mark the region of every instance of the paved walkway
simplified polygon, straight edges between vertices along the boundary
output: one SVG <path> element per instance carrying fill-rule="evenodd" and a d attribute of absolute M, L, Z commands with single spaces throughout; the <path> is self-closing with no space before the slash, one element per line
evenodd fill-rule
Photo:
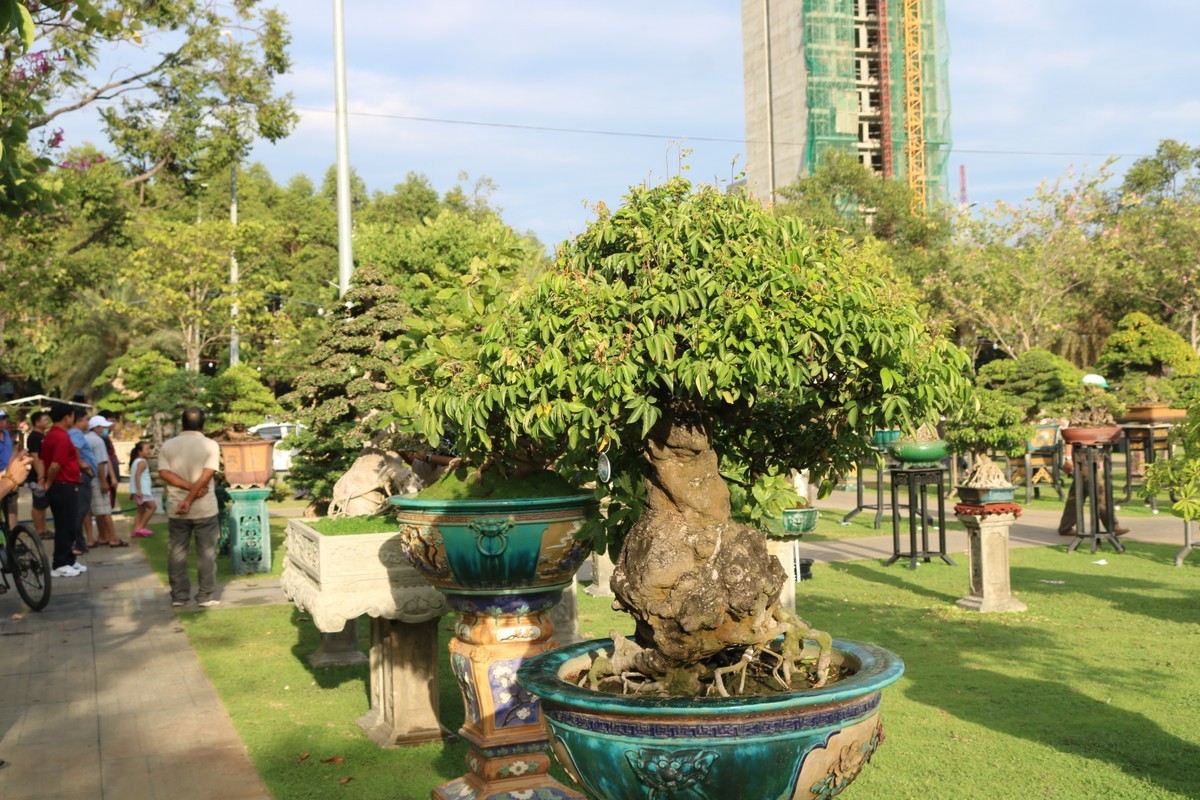
<path fill-rule="evenodd" d="M 25 613 L 15 590 L 0 597 L 0 757 L 11 763 L 0 771 L 0 798 L 7 800 L 238 800 L 269 796 L 173 612 L 167 595 L 139 548 L 96 550 L 85 558 L 90 571 L 79 578 L 54 580 L 52 601 L 44 613 Z M 885 517 L 880 537 L 802 543 L 802 554 L 819 562 L 888 557 L 891 553 L 890 517 Z M 1012 531 L 1012 546 L 1041 546 L 1066 542 L 1056 534 L 1057 512 L 1028 511 Z M 219 590 L 223 608 L 286 602 L 275 580 L 227 583 Z M 1164 513 L 1152 518 L 1126 517 L 1123 522 L 1133 528 L 1130 539 L 1181 545 L 1182 522 Z M 841 491 L 819 505 L 847 510 L 854 504 L 853 495 Z M 951 553 L 966 552 L 965 533 L 949 532 L 948 548 Z"/>

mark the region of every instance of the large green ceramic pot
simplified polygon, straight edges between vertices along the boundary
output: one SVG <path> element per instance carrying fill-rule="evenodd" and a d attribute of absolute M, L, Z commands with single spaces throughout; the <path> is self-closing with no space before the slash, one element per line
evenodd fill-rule
<path fill-rule="evenodd" d="M 562 679 L 590 663 L 590 655 L 602 649 L 611 654 L 611 638 L 570 645 L 526 660 L 518 672 L 518 682 L 539 698 L 556 758 L 591 797 L 607 800 L 655 800 L 665 798 L 753 798 L 757 800 L 827 800 L 842 791 L 866 764 L 883 738 L 879 714 L 881 690 L 901 677 L 905 665 L 897 655 L 872 645 L 834 639 L 834 649 L 858 671 L 852 676 L 826 688 L 769 695 L 722 698 L 659 698 L 595 692 Z"/>
<path fill-rule="evenodd" d="M 947 445 L 945 441 L 941 440 L 923 442 L 905 441 L 896 439 L 887 444 L 887 449 L 895 459 L 911 467 L 936 466 L 947 454 Z"/>
<path fill-rule="evenodd" d="M 574 539 L 588 512 L 598 502 L 589 494 L 557 497 L 502 500 L 426 500 L 413 497 L 394 497 L 389 500 L 396 507 L 401 529 L 402 547 L 407 558 L 436 589 L 457 594 L 494 594 L 553 592 L 567 587 L 590 549 Z"/>

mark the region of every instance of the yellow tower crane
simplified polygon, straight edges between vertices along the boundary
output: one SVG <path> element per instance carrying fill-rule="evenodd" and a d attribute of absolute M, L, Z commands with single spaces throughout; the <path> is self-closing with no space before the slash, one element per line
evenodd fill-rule
<path fill-rule="evenodd" d="M 907 169 L 908 183 L 913 192 L 913 202 L 916 209 L 925 210 L 927 201 L 927 181 L 925 152 L 923 54 L 923 27 L 922 0 L 903 0 L 902 23 L 904 50 L 905 120 Z"/>

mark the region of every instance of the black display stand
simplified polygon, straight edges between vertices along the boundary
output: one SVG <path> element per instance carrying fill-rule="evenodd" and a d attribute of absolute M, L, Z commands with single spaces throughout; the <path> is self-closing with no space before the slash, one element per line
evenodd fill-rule
<path fill-rule="evenodd" d="M 1075 473 L 1076 537 L 1067 550 L 1073 553 L 1084 539 L 1090 540 L 1090 551 L 1094 554 L 1106 539 L 1117 553 L 1124 553 L 1124 548 L 1115 535 L 1115 518 L 1112 487 L 1112 462 L 1113 442 L 1089 444 L 1073 443 L 1072 448 Z M 1107 515 L 1102 524 L 1100 514 L 1101 505 Z M 1081 478 L 1086 482 L 1086 492 L 1080 482 Z"/>
<path fill-rule="evenodd" d="M 946 469 L 940 466 L 926 467 L 911 467 L 897 466 L 890 468 L 893 541 L 893 555 L 887 562 L 888 566 L 901 558 L 910 558 L 910 568 L 916 569 L 920 559 L 929 562 L 937 556 L 952 566 L 956 563 L 946 554 L 945 502 L 944 495 Z M 901 485 L 907 486 L 908 493 L 909 551 L 901 551 L 900 526 L 901 506 L 898 501 L 898 490 Z M 936 486 L 937 509 L 938 549 L 931 551 L 929 541 L 929 520 L 927 490 L 928 486 Z M 920 546 L 918 550 L 918 526 L 920 530 Z"/>

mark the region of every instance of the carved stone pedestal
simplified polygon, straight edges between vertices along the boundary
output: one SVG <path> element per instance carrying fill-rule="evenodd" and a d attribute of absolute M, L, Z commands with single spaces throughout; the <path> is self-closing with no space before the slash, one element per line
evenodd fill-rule
<path fill-rule="evenodd" d="M 958 607 L 983 612 L 1012 612 L 1027 611 L 1027 605 L 1011 596 L 1009 549 L 1009 531 L 1019 512 L 1019 507 L 1009 508 L 1007 503 L 1001 513 L 996 513 L 997 509 L 989 509 L 988 505 L 970 506 L 960 504 L 955 507 L 956 516 L 965 525 L 968 534 L 969 584 L 970 595 L 957 600 Z"/>
<path fill-rule="evenodd" d="M 334 633 L 320 632 L 320 643 L 317 650 L 306 658 L 313 667 L 348 666 L 366 663 L 368 659 L 359 648 L 358 635 L 358 619 L 347 620 L 342 630 Z"/>
<path fill-rule="evenodd" d="M 436 741 L 451 735 L 441 727 L 439 720 L 438 681 L 438 626 L 441 620 L 436 618 L 422 623 L 408 623 L 373 617 L 371 621 L 370 680 L 371 710 L 356 721 L 372 739 L 383 748 Z"/>
<path fill-rule="evenodd" d="M 447 600 L 458 613 L 455 638 L 450 643 L 451 663 L 464 697 L 466 720 L 459 732 L 469 744 L 468 773 L 436 788 L 431 795 L 436 800 L 518 800 L 529 797 L 544 800 L 585 800 L 582 795 L 562 785 L 548 775 L 551 763 L 547 749 L 548 739 L 541 715 L 540 701 L 517 684 L 516 674 L 523 660 L 557 646 L 551 639 L 554 628 L 549 612 L 559 599 L 559 591 L 539 594 L 471 595 L 447 594 Z"/>
<path fill-rule="evenodd" d="M 232 500 L 230 511 L 231 528 L 230 535 L 231 566 L 233 574 L 251 574 L 270 573 L 272 566 L 272 552 L 270 540 L 269 513 L 266 502 L 271 490 L 267 488 L 230 489 L 229 494 Z"/>
<path fill-rule="evenodd" d="M 363 613 L 372 616 L 370 668 L 371 710 L 357 721 L 374 741 L 384 747 L 442 740 L 447 735 L 438 725 L 437 622 L 449 610 L 442 595 L 428 584 L 403 556 L 397 531 L 326 537 L 301 520 L 289 520 L 286 542 L 286 559 L 281 582 L 285 595 L 302 610 L 309 612 L 319 631 L 336 637 Z"/>

